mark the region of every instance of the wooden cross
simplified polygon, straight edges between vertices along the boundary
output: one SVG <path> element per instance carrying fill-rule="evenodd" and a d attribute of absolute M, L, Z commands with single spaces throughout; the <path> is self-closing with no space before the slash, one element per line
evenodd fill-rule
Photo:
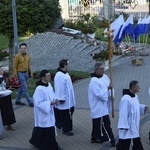
<path fill-rule="evenodd" d="M 111 21 L 107 20 L 107 32 L 104 33 L 104 35 L 107 35 L 108 39 L 108 53 L 109 57 L 108 55 L 109 59 L 109 65 L 110 79 L 111 85 L 112 83 L 112 59 L 114 48 L 112 38 L 113 40 L 113 34 L 114 30 L 110 30 L 110 22 Z M 114 102 L 113 89 L 111 89 L 111 93 L 112 105 L 112 118 L 114 118 Z"/>

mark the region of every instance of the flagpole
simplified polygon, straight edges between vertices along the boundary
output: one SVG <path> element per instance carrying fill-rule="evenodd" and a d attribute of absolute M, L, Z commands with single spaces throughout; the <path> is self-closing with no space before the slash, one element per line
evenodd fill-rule
<path fill-rule="evenodd" d="M 145 47 L 147 42 L 148 36 L 148 34 L 144 35 L 147 36 L 145 38 L 145 42 L 143 47 L 143 51 Z"/>
<path fill-rule="evenodd" d="M 145 38 L 146 35 L 144 33 L 143 38 L 143 48 L 144 50 L 144 46 L 145 42 L 144 43 L 146 36 Z"/>
<path fill-rule="evenodd" d="M 130 44 L 131 44 L 130 39 L 128 33 L 127 35 L 129 43 Z"/>
<path fill-rule="evenodd" d="M 112 80 L 112 57 L 114 48 L 113 50 L 113 44 L 112 40 L 113 38 L 112 34 L 114 31 L 115 30 L 110 30 L 110 22 L 111 21 L 107 20 L 107 32 L 103 33 L 106 35 L 107 35 L 108 39 L 108 45 L 109 59 L 109 67 L 110 79 L 111 85 L 113 81 Z M 114 100 L 113 89 L 111 89 L 111 93 L 112 107 L 112 118 L 114 118 Z"/>
<path fill-rule="evenodd" d="M 141 35 L 139 35 L 139 49 L 140 47 L 140 39 Z"/>

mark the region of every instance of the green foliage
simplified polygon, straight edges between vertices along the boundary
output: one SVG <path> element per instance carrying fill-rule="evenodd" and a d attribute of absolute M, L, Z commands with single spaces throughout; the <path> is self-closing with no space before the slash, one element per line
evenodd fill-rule
<path fill-rule="evenodd" d="M 0 50 L 2 50 L 8 48 L 8 46 L 9 42 L 7 37 L 1 34 L 0 35 Z"/>
<path fill-rule="evenodd" d="M 92 16 L 89 14 L 85 14 L 87 15 L 83 15 L 77 18 L 79 19 L 75 20 L 66 20 L 64 24 L 65 26 L 66 27 L 74 29 L 81 30 L 83 34 L 84 33 L 92 33 L 96 32 L 98 28 L 102 28 L 106 27 L 106 21 L 105 19 L 101 20 L 96 16 Z"/>
<path fill-rule="evenodd" d="M 104 37 L 103 33 L 105 29 L 106 28 L 98 28 L 96 32 L 96 37 L 95 38 L 102 41 L 108 41 L 108 38 Z"/>
<path fill-rule="evenodd" d="M 5 36 L 1 34 L 0 35 L 0 50 L 8 49 L 9 47 L 9 39 Z M 19 37 L 21 36 L 18 37 L 19 42 L 26 40 L 28 37 L 28 36 Z"/>
<path fill-rule="evenodd" d="M 94 60 L 102 60 L 100 61 L 108 60 L 109 54 L 108 50 L 100 50 L 100 52 L 92 54 L 91 55 Z"/>
<path fill-rule="evenodd" d="M 28 81 L 28 91 L 30 96 L 32 97 L 36 87 L 36 83 L 39 79 L 39 72 L 35 72 L 34 74 L 34 78 L 30 78 Z M 72 80 L 77 81 L 77 80 L 90 77 L 90 74 L 88 72 L 76 71 L 71 70 L 70 72 L 69 70 L 70 77 L 71 75 Z M 50 70 L 51 76 L 52 76 L 51 79 L 52 77 L 51 81 L 52 86 L 53 84 L 53 79 L 56 72 L 56 70 Z M 17 90 L 14 90 L 12 93 L 12 99 L 15 99 L 16 98 L 16 94 Z M 35 74 L 37 77 L 38 78 L 35 78 Z"/>
<path fill-rule="evenodd" d="M 16 11 L 17 15 L 18 31 L 19 35 L 24 35 L 27 33 L 32 33 L 43 32 L 49 30 L 55 23 L 60 15 L 61 8 L 60 8 L 58 0 L 16 0 Z M 7 36 L 9 38 L 13 38 L 13 23 L 12 12 L 12 8 L 10 0 L 1 0 L 0 3 L 0 15 L 1 13 L 0 22 L 0 33 Z"/>
<path fill-rule="evenodd" d="M 8 52 L 4 51 L 0 51 L 0 61 L 2 61 L 5 57 L 9 56 Z"/>

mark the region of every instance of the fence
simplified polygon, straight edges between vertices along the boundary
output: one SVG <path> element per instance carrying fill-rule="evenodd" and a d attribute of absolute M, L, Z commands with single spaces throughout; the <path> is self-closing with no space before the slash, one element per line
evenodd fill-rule
<path fill-rule="evenodd" d="M 104 16 L 104 2 L 101 0 L 69 0 L 68 3 L 68 12 L 69 18 L 81 16 L 83 14 L 89 13 L 93 15 Z M 148 16 L 150 10 L 149 5 L 149 0 L 117 0 L 112 6 L 114 10 L 114 14 L 119 14 L 123 12 L 129 14 L 134 14 L 134 16 L 138 18 L 139 16 L 143 17 Z"/>

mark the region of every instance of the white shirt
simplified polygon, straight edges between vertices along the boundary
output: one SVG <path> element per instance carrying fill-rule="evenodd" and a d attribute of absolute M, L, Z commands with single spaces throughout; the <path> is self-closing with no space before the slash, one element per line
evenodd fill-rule
<path fill-rule="evenodd" d="M 50 127 L 55 126 L 55 118 L 54 114 L 53 105 L 49 104 L 52 103 L 50 102 L 56 99 L 53 89 L 50 83 L 49 84 L 46 88 L 46 86 L 38 85 L 35 91 L 33 96 L 34 104 L 34 113 L 35 127 Z"/>
<path fill-rule="evenodd" d="M 69 74 L 68 73 L 64 73 L 60 71 L 58 71 L 55 76 L 54 79 L 54 81 L 55 93 L 59 100 L 61 97 L 65 97 L 62 99 L 60 99 L 65 101 L 63 104 L 57 103 L 56 107 L 61 110 L 63 110 L 71 108 L 71 107 L 75 106 L 75 99 L 73 87 L 71 79 Z"/>
<path fill-rule="evenodd" d="M 90 107 L 91 113 L 91 117 L 94 118 L 98 118 L 109 114 L 109 111 L 108 104 L 111 100 L 110 99 L 110 92 L 108 91 L 108 87 L 110 83 L 110 81 L 107 75 L 103 74 L 104 75 L 100 78 L 94 77 L 91 78 L 88 89 L 88 96 Z"/>
<path fill-rule="evenodd" d="M 119 138 L 122 139 L 128 139 L 135 138 L 139 137 L 139 127 L 140 117 L 140 113 L 143 114 L 144 114 L 145 105 L 139 104 L 138 97 L 136 94 L 135 97 L 131 97 L 131 96 L 126 94 L 126 95 L 123 96 L 120 102 L 119 111 L 119 119 L 118 124 L 119 134 Z M 129 129 L 127 130 L 121 130 L 122 128 L 125 129 Z"/>

